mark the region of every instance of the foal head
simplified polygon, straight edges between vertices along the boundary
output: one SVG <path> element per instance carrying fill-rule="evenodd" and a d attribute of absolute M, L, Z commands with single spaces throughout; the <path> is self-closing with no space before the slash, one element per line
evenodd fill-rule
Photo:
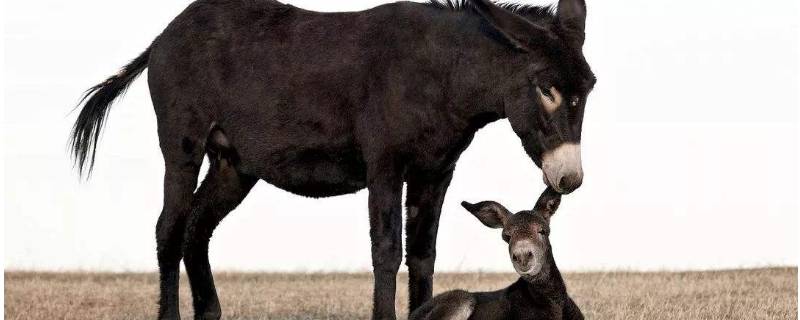
<path fill-rule="evenodd" d="M 532 211 L 522 211 L 512 214 L 502 205 L 493 201 L 485 201 L 474 204 L 462 201 L 462 206 L 468 210 L 485 225 L 491 228 L 502 228 L 502 239 L 508 243 L 509 254 L 515 271 L 526 279 L 537 278 L 542 272 L 547 260 L 552 257 L 549 236 L 550 231 L 549 224 L 550 218 L 555 212 L 560 202 L 560 194 L 548 187 L 540 197 Z"/>
<path fill-rule="evenodd" d="M 554 16 L 545 8 L 508 5 L 497 5 L 488 0 L 472 0 L 471 3 L 477 12 L 498 31 L 513 52 L 504 62 L 514 70 L 502 79 L 509 91 L 504 100 L 505 112 L 515 132 L 521 139 L 526 152 L 542 170 L 545 184 L 560 193 L 568 193 L 580 187 L 583 177 L 580 146 L 583 116 L 587 97 L 595 83 L 595 77 L 585 59 L 582 51 L 585 35 L 586 6 L 584 0 L 560 0 Z"/>

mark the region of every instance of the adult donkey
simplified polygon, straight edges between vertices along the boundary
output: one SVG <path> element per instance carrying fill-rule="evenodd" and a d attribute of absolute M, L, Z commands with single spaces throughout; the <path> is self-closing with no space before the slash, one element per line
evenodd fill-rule
<path fill-rule="evenodd" d="M 270 0 L 198 0 L 181 13 L 147 49 L 116 75 L 90 89 L 72 133 L 72 149 L 81 172 L 91 170 L 97 141 L 109 106 L 144 69 L 149 67 L 148 80 L 157 119 L 160 145 L 165 162 L 164 205 L 156 227 L 160 285 L 159 318 L 177 319 L 179 263 L 182 257 L 190 280 L 196 318 L 220 318 L 221 312 L 207 256 L 209 239 L 218 223 L 243 200 L 259 178 L 295 194 L 316 198 L 346 194 L 367 187 L 374 273 L 373 318 L 395 319 L 395 279 L 402 257 L 402 185 L 407 182 L 407 259 L 411 310 L 431 298 L 436 238 L 441 207 L 458 158 L 478 129 L 493 121 L 507 117 L 529 156 L 543 171 L 545 183 L 563 194 L 578 188 L 582 180 L 579 145 L 585 100 L 595 80 L 582 54 L 586 11 L 584 0 L 560 0 L 558 9 L 516 5 L 497 5 L 485 0 L 469 0 L 441 3 L 394 3 L 359 12 L 315 13 Z M 205 154 L 209 155 L 211 169 L 195 192 L 199 170 Z"/>

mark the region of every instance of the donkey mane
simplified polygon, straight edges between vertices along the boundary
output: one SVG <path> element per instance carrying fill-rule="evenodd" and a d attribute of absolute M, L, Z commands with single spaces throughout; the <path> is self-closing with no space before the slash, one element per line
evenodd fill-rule
<path fill-rule="evenodd" d="M 510 2 L 498 2 L 496 5 L 509 11 L 520 15 L 537 22 L 549 22 L 555 20 L 556 6 L 552 5 L 543 6 Z M 466 11 L 475 12 L 471 0 L 429 0 L 428 5 L 439 9 L 455 11 Z"/>

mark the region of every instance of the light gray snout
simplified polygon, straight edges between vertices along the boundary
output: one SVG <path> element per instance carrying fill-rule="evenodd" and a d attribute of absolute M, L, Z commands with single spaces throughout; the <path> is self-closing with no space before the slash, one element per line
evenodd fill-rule
<path fill-rule="evenodd" d="M 538 273 L 541 268 L 542 259 L 540 251 L 531 240 L 523 240 L 514 243 L 510 249 L 510 253 L 513 265 L 516 271 L 521 275 L 533 275 Z"/>
<path fill-rule="evenodd" d="M 564 194 L 571 192 L 578 188 L 582 184 L 583 176 L 581 161 L 580 145 L 576 143 L 565 143 L 554 149 L 546 152 L 543 156 L 542 168 L 545 184 L 549 186 L 558 192 Z"/>

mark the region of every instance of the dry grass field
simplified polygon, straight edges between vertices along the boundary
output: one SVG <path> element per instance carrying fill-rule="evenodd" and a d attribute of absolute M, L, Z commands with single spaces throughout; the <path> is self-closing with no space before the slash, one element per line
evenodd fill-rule
<path fill-rule="evenodd" d="M 662 273 L 615 272 L 569 273 L 564 275 L 571 294 L 589 319 L 797 319 L 797 268 L 768 268 L 729 271 Z M 5 319 L 153 319 L 156 311 L 157 291 L 157 274 L 148 274 L 5 272 Z M 370 311 L 371 276 L 367 274 L 285 274 L 263 273 L 219 273 L 216 277 L 226 319 L 367 319 Z M 506 286 L 516 278 L 513 274 L 470 273 L 466 274 L 437 274 L 435 284 L 437 292 L 455 288 L 465 288 L 473 290 L 493 290 Z M 182 309 L 184 318 L 191 315 L 187 284 L 184 275 L 182 285 Z M 404 319 L 407 297 L 403 285 L 399 285 L 397 308 Z M 402 284 L 406 281 L 404 273 L 398 281 Z"/>

